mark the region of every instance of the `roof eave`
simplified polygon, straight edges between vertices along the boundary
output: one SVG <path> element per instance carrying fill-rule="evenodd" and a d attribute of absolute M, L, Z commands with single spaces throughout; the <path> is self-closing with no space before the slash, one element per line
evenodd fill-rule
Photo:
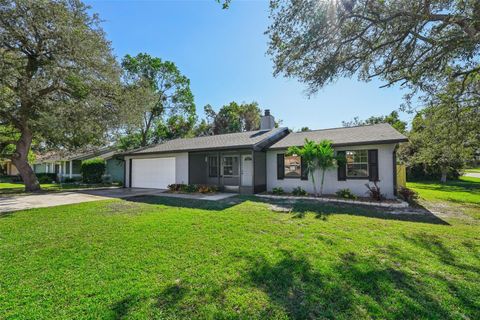
<path fill-rule="evenodd" d="M 401 139 L 389 139 L 381 140 L 363 141 L 359 142 L 339 143 L 334 143 L 333 142 L 332 147 L 336 147 L 355 146 L 364 145 L 385 144 L 392 144 L 404 142 L 409 142 L 408 138 L 403 138 Z M 279 150 L 284 149 L 295 146 L 298 147 L 302 147 L 302 145 L 289 145 L 291 146 L 274 147 L 270 147 L 269 150 Z"/>
<path fill-rule="evenodd" d="M 252 144 L 247 144 L 249 145 L 231 146 L 219 147 L 199 148 L 191 149 L 193 148 L 185 149 L 179 149 L 163 151 L 140 152 L 133 152 L 123 154 L 126 156 L 150 155 L 153 154 L 165 154 L 174 153 L 195 152 L 208 151 L 213 150 L 211 151 L 224 150 L 228 150 L 249 149 L 253 149 L 254 145 Z"/>

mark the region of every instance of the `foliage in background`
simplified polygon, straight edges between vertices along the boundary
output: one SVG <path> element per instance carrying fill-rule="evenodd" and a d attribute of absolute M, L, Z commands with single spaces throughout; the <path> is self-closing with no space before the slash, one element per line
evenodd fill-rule
<path fill-rule="evenodd" d="M 480 105 L 473 101 L 463 101 L 459 103 L 454 95 L 456 88 L 461 83 L 451 84 L 452 90 L 447 90 L 435 96 L 435 103 L 417 113 L 412 123 L 412 127 L 409 137 L 410 143 L 401 149 L 400 157 L 407 165 L 425 168 L 425 172 L 435 175 L 439 172 L 441 181 L 445 182 L 450 172 L 457 172 L 473 159 L 475 153 L 480 147 Z"/>
<path fill-rule="evenodd" d="M 354 117 L 354 119 L 350 121 L 342 121 L 342 125 L 345 127 L 359 126 L 376 124 L 383 123 L 387 123 L 389 124 L 398 131 L 402 133 L 406 133 L 407 123 L 408 122 L 400 120 L 399 115 L 397 111 L 392 111 L 389 115 L 383 116 L 372 116 L 364 120 L 360 120 L 359 117 Z"/>
<path fill-rule="evenodd" d="M 104 175 L 106 168 L 106 164 L 104 159 L 96 158 L 94 159 L 90 159 L 82 161 L 81 167 L 81 171 L 82 177 L 84 183 L 102 183 L 102 176 Z"/>
<path fill-rule="evenodd" d="M 163 140 L 189 136 L 196 121 L 196 110 L 193 95 L 190 89 L 190 80 L 184 76 L 173 62 L 160 59 L 141 52 L 136 56 L 126 55 L 122 61 L 124 86 L 123 90 L 124 104 L 128 111 L 128 122 L 125 129 L 126 135 L 119 140 L 119 147 L 123 150 L 146 146 L 152 143 L 157 143 Z"/>
<path fill-rule="evenodd" d="M 0 9 L 0 125 L 14 130 L 14 137 L 9 141 L 2 141 L 16 146 L 10 157 L 20 173 L 28 191 L 38 191 L 40 187 L 35 174 L 27 162 L 32 140 L 53 147 L 75 148 L 89 144 L 101 144 L 119 121 L 118 116 L 122 115 L 115 98 L 115 94 L 119 78 L 118 68 L 109 43 L 106 39 L 97 16 L 89 14 L 88 7 L 79 1 L 1 1 Z"/>
<path fill-rule="evenodd" d="M 260 128 L 261 111 L 256 102 L 238 104 L 237 102 L 232 102 L 227 105 L 222 106 L 218 112 L 214 111 L 211 105 L 206 105 L 204 109 L 207 119 L 200 122 L 195 129 L 195 135 L 198 136 L 212 135 L 257 130 Z"/>

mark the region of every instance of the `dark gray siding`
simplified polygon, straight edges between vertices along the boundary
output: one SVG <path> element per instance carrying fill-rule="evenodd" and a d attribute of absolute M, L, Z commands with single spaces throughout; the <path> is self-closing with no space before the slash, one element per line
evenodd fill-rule
<path fill-rule="evenodd" d="M 255 151 L 254 154 L 254 193 L 258 193 L 261 192 L 266 191 L 266 152 L 260 151 Z"/>
<path fill-rule="evenodd" d="M 192 184 L 216 184 L 214 183 L 207 183 L 207 165 L 205 160 L 206 154 L 189 153 L 189 182 Z"/>

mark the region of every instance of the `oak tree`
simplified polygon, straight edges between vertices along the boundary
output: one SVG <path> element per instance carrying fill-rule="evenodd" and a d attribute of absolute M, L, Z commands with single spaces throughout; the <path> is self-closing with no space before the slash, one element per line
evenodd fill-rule
<path fill-rule="evenodd" d="M 89 14 L 87 5 L 75 0 L 39 1 L 17 0 L 0 0 L 0 125 L 5 126 L 14 131 L 11 135 L 13 139 L 9 143 L 15 146 L 14 151 L 7 155 L 17 168 L 24 182 L 26 191 L 39 191 L 40 187 L 37 179 L 28 162 L 28 156 L 33 138 L 43 144 L 58 147 L 73 148 L 88 144 L 100 143 L 106 136 L 115 120 L 117 113 L 114 93 L 119 77 L 118 68 L 112 53 L 111 48 L 100 25 L 98 16 Z"/>

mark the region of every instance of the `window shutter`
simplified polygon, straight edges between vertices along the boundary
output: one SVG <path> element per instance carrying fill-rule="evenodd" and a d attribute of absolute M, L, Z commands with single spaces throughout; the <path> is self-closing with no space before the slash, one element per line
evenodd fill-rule
<path fill-rule="evenodd" d="M 346 163 L 344 162 L 343 164 L 338 166 L 337 171 L 337 180 L 340 181 L 346 181 Z M 337 156 L 340 157 L 345 158 L 346 153 L 344 152 L 346 151 L 337 151 Z"/>
<path fill-rule="evenodd" d="M 282 152 L 281 154 L 277 154 L 277 180 L 283 180 L 284 178 L 284 173 L 285 169 L 284 164 L 284 155 Z"/>
<path fill-rule="evenodd" d="M 372 181 L 377 181 L 379 180 L 378 173 L 378 152 L 377 148 L 372 150 L 368 150 L 368 158 L 369 176 L 369 180 Z"/>
<path fill-rule="evenodd" d="M 308 170 L 305 162 L 304 162 L 302 157 L 300 157 L 301 163 L 301 180 L 308 180 Z"/>

